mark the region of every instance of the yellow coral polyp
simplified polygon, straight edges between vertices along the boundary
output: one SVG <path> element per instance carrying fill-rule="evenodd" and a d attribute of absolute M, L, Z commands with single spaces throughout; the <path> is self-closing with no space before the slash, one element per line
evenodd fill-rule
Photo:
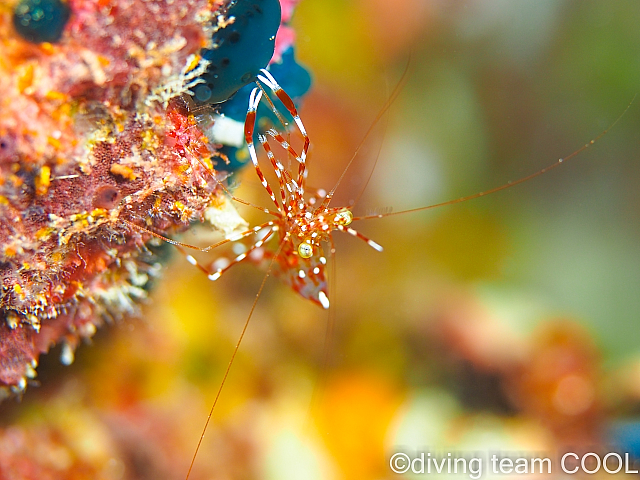
<path fill-rule="evenodd" d="M 31 62 L 23 68 L 18 77 L 18 81 L 17 85 L 18 89 L 23 94 L 27 88 L 31 87 L 33 82 L 34 72 L 34 66 Z"/>
<path fill-rule="evenodd" d="M 26 293 L 21 286 L 17 283 L 13 285 L 13 287 L 14 293 L 18 296 L 21 301 L 25 300 L 26 296 Z"/>
<path fill-rule="evenodd" d="M 51 175 L 51 171 L 50 167 L 45 165 L 41 169 L 39 174 L 35 180 L 35 189 L 36 195 L 42 196 L 47 193 L 50 185 Z M 58 142 L 58 146 L 60 146 L 59 141 L 55 141 Z M 50 139 L 53 137 L 49 137 Z"/>
<path fill-rule="evenodd" d="M 115 175 L 120 176 L 126 179 L 131 181 L 135 180 L 138 176 L 133 170 L 132 168 L 124 165 L 115 163 L 116 164 L 111 165 L 110 172 Z"/>
<path fill-rule="evenodd" d="M 44 42 L 39 45 L 42 51 L 47 54 L 51 55 L 55 53 L 55 50 L 54 45 L 48 42 Z"/>
<path fill-rule="evenodd" d="M 37 240 L 45 240 L 50 237 L 50 235 L 56 230 L 50 227 L 43 227 L 37 231 L 35 235 Z"/>
<path fill-rule="evenodd" d="M 207 168 L 213 171 L 214 170 L 212 160 L 210 156 L 207 156 L 202 158 L 202 163 L 204 163 Z M 208 142 L 208 139 L 207 140 Z"/>
<path fill-rule="evenodd" d="M 158 145 L 158 138 L 153 130 L 144 130 L 142 134 L 142 148 L 148 150 L 155 150 Z"/>
<path fill-rule="evenodd" d="M 68 219 L 75 224 L 80 224 L 80 226 L 88 226 L 92 223 L 95 222 L 96 218 L 105 217 L 107 214 L 106 210 L 101 208 L 97 208 L 89 212 L 85 212 L 73 214 Z"/>
<path fill-rule="evenodd" d="M 185 164 L 183 164 L 178 167 L 178 174 L 186 174 L 190 171 L 191 167 L 192 166 Z"/>
<path fill-rule="evenodd" d="M 62 145 L 59 139 L 56 138 L 52 136 L 48 136 L 47 138 L 47 142 L 56 149 L 59 150 L 60 150 Z"/>
<path fill-rule="evenodd" d="M 52 100 L 56 101 L 65 102 L 67 101 L 68 97 L 67 95 L 61 92 L 55 91 L 48 91 L 45 96 L 47 100 Z"/>
<path fill-rule="evenodd" d="M 73 107 L 68 103 L 61 103 L 59 107 L 52 111 L 51 116 L 52 119 L 58 121 L 65 119 L 67 123 L 71 120 L 70 116 L 71 117 L 73 113 Z M 76 141 L 77 144 L 77 139 L 73 139 L 72 141 Z"/>
<path fill-rule="evenodd" d="M 186 206 L 180 201 L 175 201 L 171 208 L 171 212 L 178 213 L 179 217 L 182 221 L 188 221 L 191 216 L 193 212 L 192 209 Z"/>
<path fill-rule="evenodd" d="M 91 211 L 91 216 L 95 218 L 98 218 L 107 216 L 107 210 L 103 208 L 97 208 Z"/>
<path fill-rule="evenodd" d="M 197 54 L 193 54 L 188 60 L 190 60 L 189 64 L 185 67 L 185 73 L 187 73 L 195 69 L 199 64 L 201 60 L 201 56 Z"/>

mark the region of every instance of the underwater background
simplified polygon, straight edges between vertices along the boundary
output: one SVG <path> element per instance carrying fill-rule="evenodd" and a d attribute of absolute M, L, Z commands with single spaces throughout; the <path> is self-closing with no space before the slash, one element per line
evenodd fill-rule
<path fill-rule="evenodd" d="M 311 139 L 308 186 L 331 189 L 363 139 L 364 145 L 337 190 L 334 206 L 357 200 L 354 215 L 397 212 L 461 197 L 519 179 L 571 154 L 606 129 L 632 104 L 615 126 L 586 151 L 541 177 L 487 197 L 436 209 L 356 222 L 352 226 L 385 247 L 381 253 L 338 231 L 334 236 L 338 252 L 329 264 L 331 311 L 324 311 L 269 277 L 195 463 L 191 478 L 276 479 L 394 479 L 388 462 L 395 452 L 504 452 L 556 457 L 565 451 L 611 451 L 615 447 L 640 455 L 640 352 L 637 326 L 640 309 L 640 101 L 633 100 L 640 87 L 640 9 L 635 1 L 554 1 L 302 0 L 293 17 L 297 58 L 313 75 L 313 87 L 299 110 Z M 60 366 L 58 349 L 41 359 L 37 387 L 30 387 L 19 403 L 8 399 L 1 406 L 0 465 L 2 478 L 16 478 L 16 458 L 53 478 L 184 478 L 222 376 L 265 273 L 250 265 L 237 265 L 219 281 L 211 282 L 168 244 L 161 248 L 170 258 L 139 319 L 121 320 L 99 330 L 90 345 L 79 345 L 73 365 Z M 250 166 L 242 174 L 235 195 L 263 206 L 269 200 Z M 180 237 L 206 246 L 209 233 L 204 225 Z M 386 114 L 376 117 L 402 77 L 400 94 Z M 239 209 L 251 225 L 261 220 L 253 211 Z"/>

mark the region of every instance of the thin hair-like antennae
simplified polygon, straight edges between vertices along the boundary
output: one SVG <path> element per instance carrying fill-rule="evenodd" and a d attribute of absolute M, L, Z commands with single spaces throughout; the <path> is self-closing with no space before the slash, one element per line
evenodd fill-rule
<path fill-rule="evenodd" d="M 379 144 L 377 150 L 373 163 L 369 170 L 369 173 L 365 182 L 360 191 L 356 197 L 350 205 L 350 209 L 353 209 L 360 200 L 371 180 L 375 171 L 382 149 L 384 140 L 389 123 L 389 117 L 387 116 L 384 122 L 382 129 L 382 140 Z"/>
<path fill-rule="evenodd" d="M 283 246 L 288 238 L 286 235 L 281 241 L 276 252 L 271 259 L 266 273 L 254 300 L 247 319 L 244 324 L 243 328 L 234 349 L 228 365 L 223 376 L 222 380 L 215 397 L 203 429 L 194 452 L 185 480 L 188 480 L 192 471 L 197 456 L 203 441 L 206 432 L 211 420 L 214 411 L 221 394 L 242 341 L 244 337 L 260 296 L 272 269 L 274 263 L 281 251 Z"/>
<path fill-rule="evenodd" d="M 385 103 L 378 113 L 361 140 L 339 178 L 334 186 L 327 195 L 326 200 L 325 208 L 328 207 L 335 192 L 353 163 L 359 152 L 377 124 L 383 116 L 389 109 L 395 101 L 406 81 L 410 65 L 410 60 L 408 60 L 402 75 L 400 79 L 396 85 Z"/>
<path fill-rule="evenodd" d="M 171 239 L 149 229 L 145 228 L 125 219 L 121 219 L 121 221 L 131 227 L 161 240 L 177 247 L 182 247 L 200 251 L 203 252 L 207 252 L 220 246 L 230 242 L 236 241 L 245 236 L 255 233 L 253 229 L 231 236 L 213 244 L 209 245 L 206 247 L 200 247 Z"/>
<path fill-rule="evenodd" d="M 353 217 L 353 221 L 387 217 L 407 213 L 432 209 L 464 202 L 495 193 L 515 186 L 521 184 L 546 173 L 551 170 L 556 168 L 565 162 L 577 156 L 594 144 L 611 130 L 621 119 L 627 112 L 634 102 L 637 95 L 636 94 L 622 113 L 616 119 L 612 124 L 587 143 L 566 157 L 560 158 L 552 164 L 533 173 L 514 181 L 510 181 L 502 185 L 471 195 L 423 207 L 419 207 L 400 211 L 381 214 L 375 214 L 357 217 Z"/>

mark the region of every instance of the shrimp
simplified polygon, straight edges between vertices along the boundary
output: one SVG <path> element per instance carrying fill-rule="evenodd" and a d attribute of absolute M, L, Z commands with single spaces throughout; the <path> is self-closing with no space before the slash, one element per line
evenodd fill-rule
<path fill-rule="evenodd" d="M 347 165 L 335 186 L 328 192 L 321 190 L 309 194 L 306 187 L 308 154 L 311 140 L 292 100 L 268 71 L 264 68 L 257 77 L 256 86 L 251 92 L 244 128 L 245 138 L 251 161 L 260 182 L 273 204 L 273 208 L 262 208 L 271 220 L 243 232 L 234 234 L 223 241 L 199 250 L 208 251 L 224 243 L 237 243 L 242 245 L 242 252 L 232 259 L 218 259 L 211 268 L 203 265 L 192 256 L 185 253 L 188 261 L 207 275 L 209 280 L 216 281 L 233 266 L 251 258 L 268 270 L 264 277 L 224 374 L 193 456 L 186 478 L 189 478 L 205 434 L 266 281 L 272 270 L 286 284 L 302 297 L 325 309 L 330 306 L 326 273 L 327 258 L 323 246 L 329 244 L 331 256 L 336 252 L 332 233 L 339 231 L 361 240 L 376 251 L 382 252 L 384 248 L 352 227 L 354 222 L 376 219 L 422 211 L 468 201 L 510 188 L 538 177 L 574 158 L 593 145 L 617 123 L 631 105 L 607 129 L 572 153 L 537 171 L 521 178 L 481 192 L 432 205 L 399 211 L 356 216 L 352 212 L 353 205 L 346 207 L 331 206 L 331 202 L 355 155 Z M 286 108 L 303 140 L 301 149 L 296 149 L 283 133 L 274 128 L 258 133 L 258 140 L 278 183 L 277 188 L 271 185 L 261 168 L 254 139 L 256 131 L 256 111 L 261 100 L 265 98 L 278 117 L 282 117 L 266 92 L 271 92 Z M 288 168 L 275 154 L 271 144 L 277 145 L 293 159 L 298 168 Z M 376 123 L 392 104 L 401 86 L 400 81 L 376 118 Z M 190 245 L 172 241 L 182 248 L 199 248 Z"/>

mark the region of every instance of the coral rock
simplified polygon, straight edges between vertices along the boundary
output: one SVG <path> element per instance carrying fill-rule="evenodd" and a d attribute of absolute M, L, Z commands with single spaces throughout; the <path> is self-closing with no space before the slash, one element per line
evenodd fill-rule
<path fill-rule="evenodd" d="M 158 263 L 147 243 L 152 236 L 132 223 L 167 236 L 188 227 L 190 221 L 200 219 L 219 189 L 209 159 L 216 152 L 198 129 L 179 95 L 188 89 L 189 69 L 210 35 L 210 19 L 219 4 L 201 0 L 182 2 L 149 2 L 141 0 L 71 0 L 71 16 L 58 42 L 35 45 L 22 38 L 11 24 L 14 6 L 0 8 L 0 225 L 0 315 L 0 387 L 6 392 L 23 390 L 37 363 L 38 356 L 55 344 L 63 341 L 63 363 L 72 362 L 74 349 L 80 339 L 90 337 L 104 321 L 137 312 L 151 282 L 159 273 Z"/>

